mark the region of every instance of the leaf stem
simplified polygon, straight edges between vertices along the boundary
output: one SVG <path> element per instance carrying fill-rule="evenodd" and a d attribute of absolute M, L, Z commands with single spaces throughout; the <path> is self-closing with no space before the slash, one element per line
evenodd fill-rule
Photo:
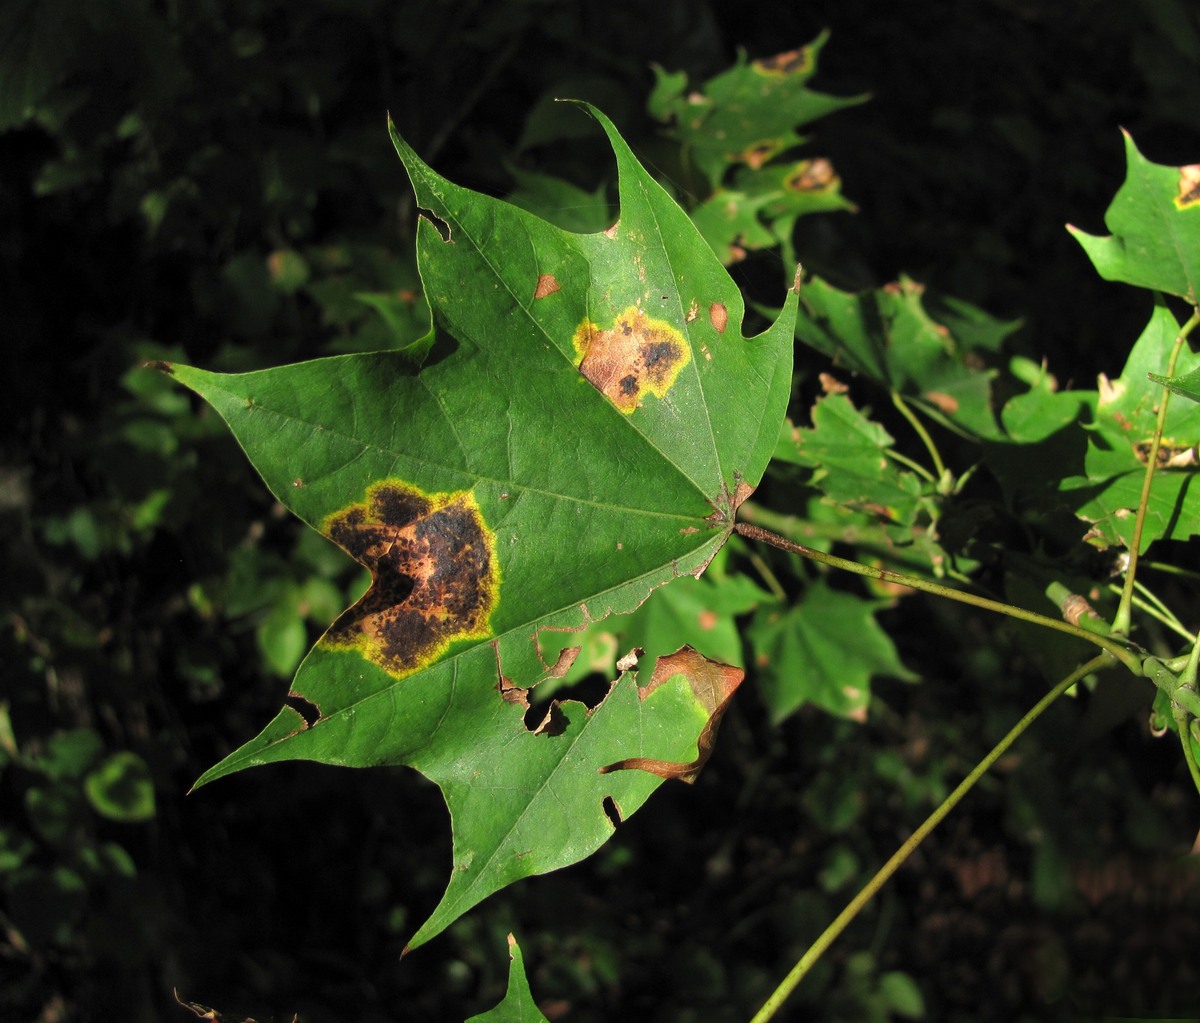
<path fill-rule="evenodd" d="M 1113 632 L 1119 635 L 1128 635 L 1131 627 L 1134 585 L 1142 535 L 1148 508 L 1151 488 L 1171 393 L 1164 386 L 1158 408 L 1155 430 L 1152 439 L 1142 486 L 1122 594 L 1113 623 Z M 1178 358 L 1187 337 L 1200 322 L 1200 309 L 1196 309 L 1178 334 L 1168 360 L 1166 377 L 1173 376 Z"/>
<path fill-rule="evenodd" d="M 804 953 L 790 972 L 752 1018 L 750 1023 L 765 1023 L 772 1018 L 816 962 L 907 859 L 1008 749 L 1057 698 L 1086 676 L 1111 664 L 1111 659 L 1107 653 L 1102 653 L 1074 671 L 1046 693 L 972 770 L 953 791 L 908 838 Z"/>
<path fill-rule="evenodd" d="M 1066 633 L 1098 646 L 1137 677 L 1144 675 L 1140 658 L 1118 641 L 1060 620 L 1015 606 L 929 581 L 918 577 L 866 565 L 803 546 L 751 523 L 737 522 L 733 528 L 739 535 L 770 544 L 784 550 L 845 571 L 886 582 L 898 584 Z"/>
<path fill-rule="evenodd" d="M 886 449 L 883 453 L 885 456 L 903 465 L 916 473 L 929 482 L 935 482 L 941 477 L 936 477 L 927 469 L 919 463 L 908 457 L 893 449 Z"/>
<path fill-rule="evenodd" d="M 1159 622 L 1189 643 L 1195 642 L 1197 637 L 1188 631 L 1163 602 L 1140 582 L 1135 582 L 1135 593 L 1132 599 L 1132 605 Z M 1114 585 L 1109 588 L 1109 592 L 1120 594 L 1120 588 Z"/>
<path fill-rule="evenodd" d="M 767 586 L 773 596 L 780 601 L 786 600 L 787 594 L 780 582 L 761 555 L 757 551 L 750 549 L 746 553 L 751 563 Z"/>
<path fill-rule="evenodd" d="M 739 517 L 788 538 L 799 537 L 815 541 L 829 541 L 853 545 L 860 550 L 900 564 L 910 566 L 914 572 L 929 566 L 929 561 L 914 555 L 914 546 L 898 546 L 879 525 L 859 522 L 824 522 L 801 518 L 795 515 L 779 513 L 748 500 L 739 508 Z M 944 569 L 948 575 L 967 581 L 965 577 L 950 569 Z"/>
<path fill-rule="evenodd" d="M 891 397 L 894 405 L 906 419 L 920 438 L 929 453 L 934 464 L 937 479 L 940 480 L 945 477 L 946 469 L 939 452 L 930 435 L 919 419 L 911 410 L 898 391 L 892 390 Z"/>

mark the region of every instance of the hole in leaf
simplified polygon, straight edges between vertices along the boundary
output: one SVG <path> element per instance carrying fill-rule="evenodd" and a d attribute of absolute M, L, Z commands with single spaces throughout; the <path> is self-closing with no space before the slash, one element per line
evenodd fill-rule
<path fill-rule="evenodd" d="M 615 829 L 622 823 L 623 819 L 619 806 L 611 796 L 605 796 L 602 804 L 604 812 L 613 828 Z"/>
<path fill-rule="evenodd" d="M 562 735 L 569 723 L 569 719 L 563 710 L 558 701 L 553 701 L 548 706 L 544 703 L 531 706 L 524 715 L 525 726 L 534 734 L 552 737 Z"/>
<path fill-rule="evenodd" d="M 430 210 L 422 208 L 418 209 L 418 215 L 428 221 L 438 232 L 444 242 L 448 243 L 452 242 L 451 232 L 449 224 Z"/>
<path fill-rule="evenodd" d="M 318 706 L 314 703 L 295 691 L 290 691 L 285 699 L 284 703 L 299 714 L 303 720 L 305 729 L 311 728 L 320 720 L 321 714 Z"/>

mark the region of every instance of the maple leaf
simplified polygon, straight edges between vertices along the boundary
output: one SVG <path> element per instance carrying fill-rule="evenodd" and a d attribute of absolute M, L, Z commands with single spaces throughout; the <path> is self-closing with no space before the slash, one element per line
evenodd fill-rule
<path fill-rule="evenodd" d="M 301 663 L 284 707 L 262 732 L 201 777 L 199 785 L 251 766 L 298 758 L 351 766 L 406 763 L 440 785 L 452 817 L 454 865 L 443 901 L 409 943 L 420 945 L 500 886 L 583 859 L 613 834 L 613 821 L 637 810 L 663 779 L 644 770 L 600 771 L 623 760 L 689 764 L 701 759 L 716 707 L 686 669 L 657 674 L 645 691 L 625 673 L 596 708 L 564 700 L 535 731 L 525 727 L 526 691 L 565 669 L 542 656 L 541 637 L 637 608 L 656 587 L 702 571 L 731 533 L 737 506 L 756 486 L 775 446 L 790 390 L 795 291 L 774 325 L 756 339 L 742 337 L 742 295 L 681 209 L 641 167 L 608 118 L 588 107 L 609 137 L 619 168 L 620 220 L 602 233 L 572 235 L 512 205 L 457 187 L 426 166 L 392 127 L 392 137 L 423 212 L 417 231 L 418 262 L 433 323 L 428 336 L 405 350 L 329 358 L 259 372 L 223 375 L 181 365 L 160 366 L 216 407 L 277 499 L 371 570 L 371 590 L 336 620 Z"/>

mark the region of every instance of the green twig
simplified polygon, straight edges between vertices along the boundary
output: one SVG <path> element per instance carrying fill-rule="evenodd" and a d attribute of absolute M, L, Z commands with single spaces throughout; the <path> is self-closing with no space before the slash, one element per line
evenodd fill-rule
<path fill-rule="evenodd" d="M 1114 634 L 1128 635 L 1131 627 L 1134 586 L 1140 546 L 1149 503 L 1151 486 L 1157 465 L 1157 459 L 1171 394 L 1167 388 L 1163 388 L 1158 407 L 1155 430 L 1152 438 L 1140 497 L 1121 598 L 1112 624 Z M 1172 348 L 1165 376 L 1170 377 L 1174 375 L 1177 359 L 1188 336 L 1200 322 L 1200 309 L 1196 309 L 1180 331 Z"/>
<path fill-rule="evenodd" d="M 914 576 L 866 565 L 803 546 L 755 525 L 739 521 L 734 528 L 741 536 L 770 544 L 779 548 L 851 573 L 913 588 L 1075 636 L 1099 647 L 1138 677 L 1144 674 L 1140 659 L 1135 653 L 1116 640 L 1068 623 L 1018 607 L 939 584 Z"/>
<path fill-rule="evenodd" d="M 805 952 L 790 972 L 753 1017 L 750 1023 L 765 1023 L 773 1017 L 805 975 L 866 905 L 916 849 L 1017 739 L 1054 701 L 1084 677 L 1113 663 L 1107 654 L 1101 654 L 1074 671 L 1043 696 L 976 766 L 955 789 L 910 836 Z"/>
<path fill-rule="evenodd" d="M 1200 792 L 1200 769 L 1197 765 L 1192 746 L 1190 734 L 1190 717 L 1186 710 L 1175 703 L 1171 708 L 1183 751 L 1184 758 L 1197 791 Z"/>

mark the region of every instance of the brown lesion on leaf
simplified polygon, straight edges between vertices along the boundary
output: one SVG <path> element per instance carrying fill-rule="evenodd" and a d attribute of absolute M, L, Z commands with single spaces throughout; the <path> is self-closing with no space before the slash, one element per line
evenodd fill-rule
<path fill-rule="evenodd" d="M 696 698 L 710 715 L 697 741 L 698 757 L 690 763 L 677 763 L 642 757 L 629 758 L 601 768 L 601 774 L 622 770 L 642 770 L 666 779 L 677 779 L 689 784 L 694 782 L 713 751 L 717 733 L 722 717 L 745 674 L 743 669 L 708 659 L 690 646 L 684 646 L 674 653 L 658 658 L 649 685 L 639 691 L 639 697 L 644 700 L 661 685 L 680 674 L 686 678 Z"/>
<path fill-rule="evenodd" d="M 664 397 L 690 359 L 690 347 L 684 336 L 667 322 L 653 319 L 636 306 L 631 306 L 616 317 L 612 326 L 605 329 L 587 319 L 576 329 L 573 339 L 580 373 L 623 413 L 631 414 L 641 405 L 643 396 L 651 393 L 660 399 Z"/>
<path fill-rule="evenodd" d="M 1159 445 L 1155 458 L 1156 468 L 1180 470 L 1197 468 L 1199 463 L 1197 449 L 1200 445 L 1180 445 L 1164 440 Z M 1134 456 L 1144 465 L 1148 464 L 1152 448 L 1152 441 L 1148 440 L 1133 444 Z"/>
<path fill-rule="evenodd" d="M 742 162 L 754 170 L 758 170 L 780 151 L 781 145 L 777 139 L 764 139 L 755 142 L 740 152 L 727 154 L 732 162 Z"/>
<path fill-rule="evenodd" d="M 785 177 L 783 182 L 784 188 L 791 191 L 808 193 L 833 191 L 840 183 L 831 162 L 823 157 L 814 159 L 799 161 Z"/>
<path fill-rule="evenodd" d="M 944 392 L 930 391 L 924 394 L 924 398 L 944 413 L 951 416 L 959 411 L 959 401 L 953 396 Z"/>
<path fill-rule="evenodd" d="M 783 75 L 807 73 L 811 69 L 812 57 L 812 51 L 810 45 L 778 54 L 774 56 L 753 61 L 751 65 L 755 70 L 765 75 Z"/>
<path fill-rule="evenodd" d="M 143 368 L 160 372 L 169 375 L 174 375 L 174 366 L 169 362 L 161 360 L 150 360 L 143 363 Z"/>
<path fill-rule="evenodd" d="M 1174 201 L 1177 208 L 1183 209 L 1200 204 L 1200 164 L 1183 166 L 1179 168 L 1179 174 L 1178 193 Z"/>
<path fill-rule="evenodd" d="M 847 385 L 831 374 L 822 372 L 817 375 L 824 394 L 843 394 L 848 393 L 849 389 Z"/>
<path fill-rule="evenodd" d="M 710 322 L 717 332 L 723 334 L 727 326 L 728 320 L 728 311 L 724 303 L 718 302 L 714 302 L 710 304 L 709 311 Z"/>
<path fill-rule="evenodd" d="M 560 286 L 553 274 L 543 274 L 539 275 L 533 296 L 535 300 L 539 300 L 557 292 L 560 290 Z"/>
<path fill-rule="evenodd" d="M 404 677 L 430 664 L 456 640 L 483 639 L 490 635 L 489 618 L 498 601 L 499 579 L 495 539 L 470 491 L 428 495 L 398 480 L 385 480 L 369 488 L 365 499 L 329 516 L 321 525 L 321 530 L 372 572 L 372 583 L 368 592 L 327 630 L 319 645 L 335 650 L 355 650 L 396 678 Z"/>

